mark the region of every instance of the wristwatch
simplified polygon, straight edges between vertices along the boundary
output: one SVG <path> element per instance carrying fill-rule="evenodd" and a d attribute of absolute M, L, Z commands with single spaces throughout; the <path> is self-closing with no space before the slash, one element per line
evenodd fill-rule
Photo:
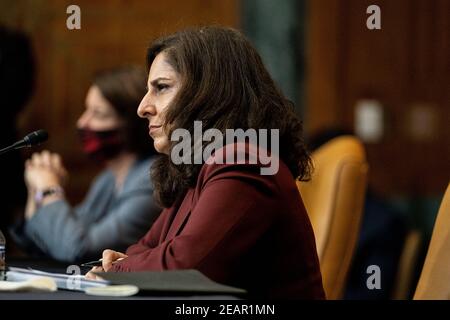
<path fill-rule="evenodd" d="M 40 206 L 45 198 L 46 197 L 55 194 L 60 195 L 64 195 L 64 190 L 59 186 L 54 186 L 56 187 L 52 187 L 46 188 L 42 190 L 37 190 L 34 198 L 37 205 Z"/>

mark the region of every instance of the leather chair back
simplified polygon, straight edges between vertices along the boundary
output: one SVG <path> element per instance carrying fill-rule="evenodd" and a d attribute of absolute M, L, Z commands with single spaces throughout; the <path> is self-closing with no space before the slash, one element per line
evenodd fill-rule
<path fill-rule="evenodd" d="M 296 182 L 314 229 L 325 291 L 328 299 L 338 299 L 342 297 L 358 238 L 367 183 L 368 166 L 363 144 L 355 136 L 340 136 L 329 141 L 312 153 L 314 168 L 311 181 L 305 182 Z"/>

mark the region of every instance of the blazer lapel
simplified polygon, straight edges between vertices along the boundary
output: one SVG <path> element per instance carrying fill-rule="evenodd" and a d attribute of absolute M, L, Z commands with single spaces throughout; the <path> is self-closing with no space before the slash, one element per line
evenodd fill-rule
<path fill-rule="evenodd" d="M 177 205 L 167 209 L 169 211 L 163 225 L 161 233 L 160 232 L 159 244 L 163 243 L 167 237 L 167 235 L 171 226 L 178 209 Z"/>
<path fill-rule="evenodd" d="M 186 194 L 186 195 L 178 209 L 177 212 L 174 212 L 175 215 L 169 227 L 165 240 L 170 239 L 176 236 L 181 231 L 190 215 L 193 203 L 193 189 L 190 189 Z"/>

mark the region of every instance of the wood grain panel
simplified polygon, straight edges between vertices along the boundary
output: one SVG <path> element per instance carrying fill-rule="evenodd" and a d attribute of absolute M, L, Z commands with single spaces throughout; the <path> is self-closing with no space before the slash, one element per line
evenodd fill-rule
<path fill-rule="evenodd" d="M 81 7 L 81 30 L 67 30 L 66 25 L 66 9 L 73 1 L 39 0 L 25 0 L 21 1 L 5 0 L 0 3 L 0 22 L 12 27 L 24 30 L 31 35 L 35 49 L 38 67 L 36 90 L 31 102 L 21 116 L 19 126 L 22 133 L 39 128 L 48 129 L 50 136 L 49 141 L 45 144 L 45 148 L 61 153 L 68 169 L 72 172 L 68 193 L 73 202 L 80 200 L 84 193 L 89 182 L 98 169 L 87 161 L 81 151 L 75 129 L 75 122 L 84 107 L 84 98 L 94 73 L 98 70 L 123 64 L 145 64 L 145 51 L 152 39 L 187 26 L 213 24 L 238 26 L 238 9 L 237 0 L 216 1 L 212 0 L 193 0 L 183 1 L 173 0 L 159 1 L 123 0 L 102 1 L 80 0 L 75 3 Z"/>
<path fill-rule="evenodd" d="M 366 144 L 370 166 L 370 182 L 376 191 L 386 195 L 419 195 L 424 196 L 441 194 L 448 182 L 450 170 L 450 76 L 449 63 L 450 49 L 449 22 L 450 2 L 443 0 L 384 0 L 370 1 L 353 0 L 331 1 L 319 0 L 310 2 L 310 13 L 308 52 L 308 106 L 307 129 L 310 134 L 327 127 L 340 127 L 353 128 L 355 103 L 360 99 L 371 98 L 379 100 L 383 105 L 385 116 L 385 132 L 382 140 L 376 143 Z M 366 7 L 376 3 L 381 9 L 382 30 L 368 30 L 366 26 Z"/>

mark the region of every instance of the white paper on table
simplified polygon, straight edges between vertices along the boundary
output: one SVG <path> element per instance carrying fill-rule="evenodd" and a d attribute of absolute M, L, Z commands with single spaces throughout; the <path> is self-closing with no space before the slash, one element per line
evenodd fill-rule
<path fill-rule="evenodd" d="M 52 279 L 48 277 L 38 277 L 24 281 L 0 281 L 0 291 L 47 291 L 52 292 L 57 291 L 57 287 L 56 282 Z"/>

